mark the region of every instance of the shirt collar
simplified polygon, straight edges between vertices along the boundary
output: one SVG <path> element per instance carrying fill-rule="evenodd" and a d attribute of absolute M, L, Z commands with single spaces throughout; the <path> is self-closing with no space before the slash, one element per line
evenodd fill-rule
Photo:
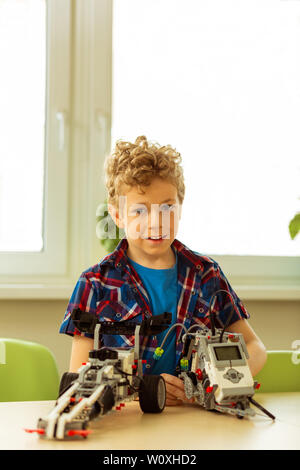
<path fill-rule="evenodd" d="M 183 243 L 176 239 L 174 239 L 172 245 L 173 249 L 176 250 L 178 259 L 178 264 L 185 263 L 183 264 L 188 266 L 202 272 L 204 271 L 204 266 L 201 257 L 187 247 Z M 127 250 L 128 246 L 128 242 L 125 236 L 119 242 L 114 251 L 108 255 L 103 259 L 101 263 L 102 265 L 107 263 L 114 266 L 116 270 L 121 270 L 126 267 L 128 263 Z"/>

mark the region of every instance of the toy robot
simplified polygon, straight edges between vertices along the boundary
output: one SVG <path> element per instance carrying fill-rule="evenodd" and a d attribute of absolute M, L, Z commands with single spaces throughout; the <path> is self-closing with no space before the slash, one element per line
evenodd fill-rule
<path fill-rule="evenodd" d="M 38 428 L 26 432 L 37 432 L 41 437 L 51 439 L 62 439 L 79 436 L 86 437 L 91 431 L 87 430 L 90 420 L 98 419 L 115 408 L 120 409 L 126 401 L 132 401 L 138 397 L 141 410 L 146 413 L 159 413 L 164 410 L 166 398 L 166 388 L 163 376 L 143 375 L 142 367 L 143 361 L 139 356 L 139 335 L 155 335 L 165 330 L 171 323 L 172 313 L 166 313 L 151 317 L 138 324 L 127 322 L 99 322 L 95 315 L 75 309 L 71 316 L 74 324 L 79 331 L 90 333 L 94 332 L 94 348 L 89 354 L 89 362 L 81 366 L 77 373 L 64 373 L 61 380 L 58 399 L 54 408 L 46 418 L 38 419 Z M 240 419 L 246 416 L 252 416 L 256 414 L 250 403 L 258 408 L 273 420 L 274 416 L 252 398 L 259 384 L 253 380 L 247 361 L 249 354 L 242 334 L 225 332 L 234 311 L 234 306 L 223 329 L 216 329 L 211 307 L 213 299 L 220 291 L 230 295 L 227 291 L 220 289 L 212 296 L 209 306 L 211 329 L 195 324 L 188 329 L 181 323 L 174 324 L 168 331 L 160 347 L 155 350 L 154 359 L 159 360 L 163 353 L 163 346 L 172 329 L 179 326 L 185 330 L 182 340 L 183 348 L 177 372 L 179 378 L 183 380 L 185 393 L 188 399 L 195 397 L 196 402 L 208 410 L 236 415 Z M 99 347 L 99 333 L 104 334 L 135 334 L 135 348 L 119 348 Z"/>
<path fill-rule="evenodd" d="M 59 396 L 53 409 L 46 417 L 38 420 L 37 429 L 26 429 L 25 432 L 37 432 L 42 438 L 51 439 L 66 439 L 79 436 L 86 437 L 91 431 L 87 430 L 89 422 L 108 413 L 115 407 L 119 409 L 124 406 L 126 402 L 139 398 L 140 408 L 145 413 L 161 413 L 165 407 L 166 395 L 165 381 L 161 375 L 143 375 L 143 361 L 139 356 L 139 336 L 156 335 L 170 326 L 172 315 L 166 312 L 161 315 L 153 316 L 144 320 L 140 325 L 129 321 L 117 322 L 98 322 L 96 315 L 75 308 L 71 315 L 74 324 L 79 331 L 89 333 L 94 332 L 94 349 L 89 352 L 89 362 L 81 366 L 76 373 L 64 373 L 61 379 L 59 391 Z M 109 335 L 135 334 L 135 343 L 134 348 L 119 348 L 99 347 L 99 333 Z"/>
<path fill-rule="evenodd" d="M 156 349 L 154 358 L 159 360 L 163 353 L 162 347 L 173 328 L 180 325 L 185 331 L 182 340 L 184 344 L 179 366 L 177 370 L 179 378 L 183 379 L 186 398 L 190 399 L 194 397 L 197 403 L 207 409 L 235 415 L 240 419 L 246 416 L 252 416 L 256 414 L 250 403 L 257 407 L 272 419 L 276 418 L 252 398 L 255 392 L 260 386 L 253 378 L 247 362 L 249 356 L 243 335 L 238 333 L 229 333 L 225 331 L 234 311 L 233 305 L 231 312 L 223 329 L 216 329 L 211 307 L 214 296 L 220 292 L 224 292 L 229 295 L 228 291 L 220 289 L 212 296 L 209 306 L 211 329 L 195 324 L 187 330 L 182 324 L 175 324 L 168 331 L 160 347 Z M 199 331 L 192 332 L 195 328 Z"/>

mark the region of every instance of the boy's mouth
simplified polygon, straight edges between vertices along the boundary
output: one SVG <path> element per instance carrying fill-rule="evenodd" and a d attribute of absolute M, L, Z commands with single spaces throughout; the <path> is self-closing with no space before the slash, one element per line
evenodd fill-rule
<path fill-rule="evenodd" d="M 150 242 L 157 243 L 161 242 L 167 237 L 165 236 L 160 236 L 156 237 L 150 237 L 146 239 L 150 241 Z"/>

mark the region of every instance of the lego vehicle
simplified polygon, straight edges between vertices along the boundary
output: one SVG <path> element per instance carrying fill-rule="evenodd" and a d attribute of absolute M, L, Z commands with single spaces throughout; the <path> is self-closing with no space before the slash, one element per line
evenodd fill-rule
<path fill-rule="evenodd" d="M 186 331 L 182 338 L 183 346 L 178 373 L 178 377 L 183 379 L 185 394 L 188 399 L 194 397 L 196 402 L 208 410 L 213 410 L 234 415 L 241 419 L 246 416 L 253 416 L 257 413 L 250 407 L 250 403 L 257 407 L 272 419 L 276 418 L 252 398 L 260 385 L 253 378 L 247 362 L 249 356 L 243 335 L 239 333 L 230 333 L 225 330 L 230 321 L 234 310 L 233 306 L 226 323 L 222 329 L 216 329 L 211 307 L 213 298 L 220 292 L 224 292 L 232 297 L 226 290 L 220 289 L 212 296 L 209 306 L 211 329 L 198 325 L 192 325 L 188 330 L 181 324 L 173 325 L 167 333 L 160 347 L 156 350 L 154 358 L 159 360 L 163 353 L 163 345 L 172 329 L 176 326 L 180 326 Z"/>
<path fill-rule="evenodd" d="M 51 439 L 66 439 L 77 436 L 86 437 L 91 432 L 87 428 L 90 421 L 99 418 L 108 413 L 115 407 L 119 409 L 124 406 L 126 402 L 139 398 L 140 408 L 145 413 L 161 413 L 165 407 L 166 395 L 165 381 L 161 375 L 143 375 L 143 361 L 139 356 L 139 336 L 155 335 L 163 331 L 170 325 L 172 315 L 166 312 L 161 315 L 153 316 L 144 320 L 140 325 L 129 321 L 115 322 L 99 322 L 95 315 L 75 308 L 71 315 L 73 322 L 78 330 L 87 333 L 94 332 L 94 349 L 89 352 L 89 361 L 81 366 L 76 373 L 64 373 L 61 379 L 59 390 L 59 396 L 54 407 L 47 416 L 38 420 L 37 429 L 26 429 L 27 432 L 37 432 L 42 438 Z M 99 347 L 99 333 L 108 335 L 135 334 L 135 345 L 131 348 L 121 348 Z"/>

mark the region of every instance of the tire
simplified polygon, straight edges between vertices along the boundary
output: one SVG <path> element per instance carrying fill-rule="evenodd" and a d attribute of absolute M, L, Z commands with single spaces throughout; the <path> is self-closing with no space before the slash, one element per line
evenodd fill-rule
<path fill-rule="evenodd" d="M 166 397 L 166 389 L 165 382 L 162 376 L 158 375 L 144 375 L 140 385 L 139 394 L 139 401 L 141 410 L 145 413 L 161 413 L 165 407 Z"/>
<path fill-rule="evenodd" d="M 79 376 L 79 374 L 75 373 L 66 372 L 62 375 L 59 387 L 59 393 L 58 397 L 59 397 L 64 393 Z"/>
<path fill-rule="evenodd" d="M 241 409 L 239 410 L 244 410 L 245 408 L 242 402 L 238 402 L 236 406 L 236 408 Z M 237 415 L 238 420 L 239 419 L 243 419 L 244 417 L 245 416 Z"/>

